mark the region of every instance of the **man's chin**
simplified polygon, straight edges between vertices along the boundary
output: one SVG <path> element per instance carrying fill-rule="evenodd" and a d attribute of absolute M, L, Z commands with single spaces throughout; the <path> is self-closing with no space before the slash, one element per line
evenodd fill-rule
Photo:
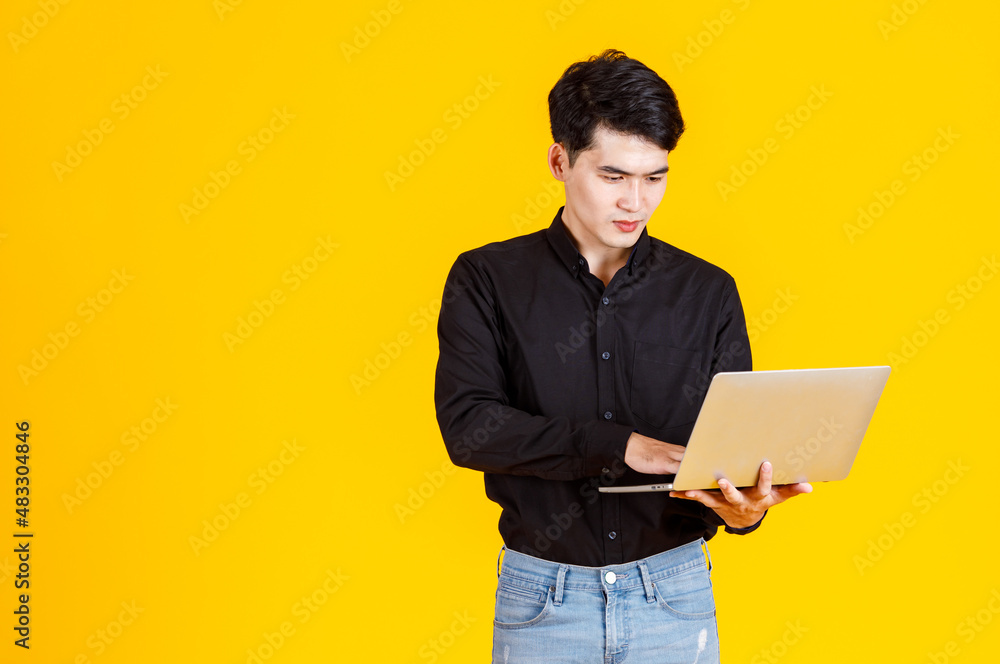
<path fill-rule="evenodd" d="M 605 239 L 605 242 L 610 246 L 617 248 L 628 248 L 633 246 L 639 238 L 642 231 L 642 227 L 638 227 L 633 231 L 628 233 L 616 232 Z"/>

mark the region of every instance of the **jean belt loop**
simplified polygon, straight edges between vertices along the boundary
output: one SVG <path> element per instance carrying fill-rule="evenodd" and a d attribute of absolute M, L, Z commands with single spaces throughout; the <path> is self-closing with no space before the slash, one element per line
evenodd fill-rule
<path fill-rule="evenodd" d="M 565 577 L 568 569 L 568 565 L 560 565 L 558 570 L 553 603 L 556 606 L 560 606 L 562 602 L 564 589 Z"/>
<path fill-rule="evenodd" d="M 505 550 L 505 545 L 501 545 L 500 551 L 498 555 L 497 564 L 497 575 L 499 579 L 501 571 L 501 559 Z"/>
<path fill-rule="evenodd" d="M 708 571 L 711 572 L 712 570 L 712 564 L 711 557 L 708 545 L 706 541 L 702 539 L 702 545 L 708 565 Z"/>
<path fill-rule="evenodd" d="M 639 560 L 637 562 L 642 578 L 644 588 L 646 593 L 647 603 L 651 603 L 655 602 L 655 596 L 650 574 L 645 560 Z"/>

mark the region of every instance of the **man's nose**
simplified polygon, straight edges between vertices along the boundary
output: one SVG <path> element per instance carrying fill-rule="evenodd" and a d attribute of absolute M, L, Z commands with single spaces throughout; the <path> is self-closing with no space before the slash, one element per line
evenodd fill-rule
<path fill-rule="evenodd" d="M 627 191 L 619 201 L 619 206 L 626 210 L 633 211 L 640 209 L 640 186 L 638 182 L 629 187 Z"/>

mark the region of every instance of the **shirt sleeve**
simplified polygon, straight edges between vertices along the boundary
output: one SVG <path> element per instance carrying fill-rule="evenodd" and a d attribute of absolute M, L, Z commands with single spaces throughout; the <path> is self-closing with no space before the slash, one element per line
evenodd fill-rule
<path fill-rule="evenodd" d="M 719 372 L 740 371 L 752 371 L 752 356 L 741 299 L 734 281 L 730 280 L 729 286 L 724 294 L 709 379 Z"/>
<path fill-rule="evenodd" d="M 463 253 L 453 266 L 447 279 L 438 321 L 439 355 L 435 379 L 435 401 L 437 418 L 449 456 L 455 465 L 490 473 L 538 476 L 543 479 L 568 480 L 600 475 L 605 468 L 621 467 L 632 427 L 597 419 L 585 422 L 571 422 L 567 417 L 548 417 L 530 413 L 510 407 L 503 364 L 502 313 L 489 279 Z"/>

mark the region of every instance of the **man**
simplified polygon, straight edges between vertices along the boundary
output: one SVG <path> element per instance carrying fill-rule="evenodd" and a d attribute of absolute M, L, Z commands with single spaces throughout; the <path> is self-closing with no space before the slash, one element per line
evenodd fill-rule
<path fill-rule="evenodd" d="M 496 593 L 493 662 L 712 662 L 720 659 L 714 601 L 703 544 L 721 527 L 741 535 L 755 530 L 769 507 L 812 488 L 806 484 L 772 486 L 770 464 L 762 465 L 757 487 L 738 489 L 720 479 L 721 490 L 630 494 L 599 494 L 599 485 L 657 483 L 676 471 L 712 375 L 720 371 L 750 371 L 751 355 L 741 302 L 733 278 L 723 270 L 648 235 L 645 226 L 665 194 L 668 155 L 685 129 L 673 91 L 656 73 L 620 51 L 610 50 L 568 68 L 548 96 L 553 142 L 547 154 L 552 175 L 565 185 L 566 202 L 547 229 L 460 254 L 448 277 L 438 325 L 440 348 L 435 390 L 437 417 L 453 463 L 484 472 L 487 496 L 502 506 L 503 562 Z"/>

